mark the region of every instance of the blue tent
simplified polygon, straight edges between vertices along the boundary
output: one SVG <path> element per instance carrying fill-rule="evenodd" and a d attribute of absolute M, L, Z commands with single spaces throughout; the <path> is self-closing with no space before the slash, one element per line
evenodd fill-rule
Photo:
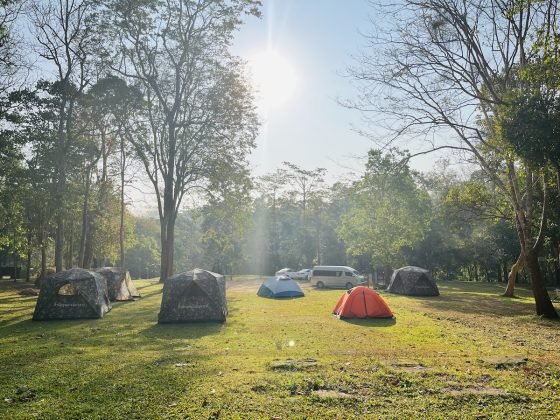
<path fill-rule="evenodd" d="M 269 278 L 262 284 L 257 293 L 258 296 L 265 297 L 274 298 L 297 297 L 301 297 L 305 295 L 297 282 L 287 276 L 278 276 Z"/>

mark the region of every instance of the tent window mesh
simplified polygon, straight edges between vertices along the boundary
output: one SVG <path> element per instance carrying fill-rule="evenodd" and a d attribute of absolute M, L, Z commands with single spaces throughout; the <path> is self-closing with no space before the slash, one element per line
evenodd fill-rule
<path fill-rule="evenodd" d="M 58 295 L 62 295 L 69 296 L 77 295 L 79 294 L 78 291 L 72 284 L 68 283 L 61 287 L 58 292 Z"/>

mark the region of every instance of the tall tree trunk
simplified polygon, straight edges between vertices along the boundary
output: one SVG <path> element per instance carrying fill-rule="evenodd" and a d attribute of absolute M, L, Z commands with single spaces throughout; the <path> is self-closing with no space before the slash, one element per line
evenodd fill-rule
<path fill-rule="evenodd" d="M 59 114 L 58 121 L 56 147 L 57 151 L 56 158 L 56 197 L 58 209 L 56 217 L 55 252 L 55 264 L 56 272 L 63 271 L 64 236 L 65 206 L 66 163 L 65 165 L 66 153 L 66 140 L 65 129 L 67 100 L 62 98 L 58 110 Z"/>
<path fill-rule="evenodd" d="M 538 260 L 538 252 L 532 249 L 525 254 L 526 265 L 528 269 L 536 305 L 536 309 L 537 315 L 555 319 L 558 315 L 547 292 L 542 276 Z"/>
<path fill-rule="evenodd" d="M 97 234 L 96 230 L 97 228 L 95 224 L 95 215 L 89 212 L 88 225 L 87 230 L 87 234 L 85 243 L 84 264 L 84 268 L 89 269 L 93 265 L 94 259 L 94 251 L 93 247 L 95 240 L 96 234 Z"/>
<path fill-rule="evenodd" d="M 59 272 L 63 270 L 63 262 L 64 240 L 64 216 L 60 213 L 56 218 L 56 225 L 55 248 L 55 264 L 56 272 Z"/>
<path fill-rule="evenodd" d="M 39 287 L 42 281 L 46 276 L 47 272 L 47 259 L 46 244 L 44 227 L 42 224 L 39 229 L 41 229 L 39 238 L 41 253 L 41 271 L 39 275 L 36 279 L 35 285 Z"/>
<path fill-rule="evenodd" d="M 119 241 L 120 253 L 120 265 L 121 271 L 124 271 L 125 264 L 124 235 L 124 223 L 125 203 L 124 196 L 125 178 L 126 156 L 124 148 L 124 139 L 121 135 L 121 181 L 120 202 L 121 206 L 120 211 Z"/>
<path fill-rule="evenodd" d="M 499 264 L 498 262 L 497 273 L 497 281 L 498 283 L 502 283 L 502 266 L 501 261 Z"/>
<path fill-rule="evenodd" d="M 73 242 L 74 224 L 73 220 L 70 220 L 69 236 L 68 247 L 65 262 L 66 260 L 66 269 L 72 268 L 73 264 L 74 240 Z"/>
<path fill-rule="evenodd" d="M 171 277 L 174 273 L 174 242 L 175 234 L 174 236 L 175 218 L 172 214 L 169 221 L 167 231 L 167 250 L 168 248 L 167 257 L 167 278 Z"/>
<path fill-rule="evenodd" d="M 162 249 L 161 255 L 160 282 L 164 282 L 173 275 L 174 249 L 174 221 L 172 217 L 169 217 L 162 221 L 162 233 L 161 238 L 162 242 L 161 251 Z"/>
<path fill-rule="evenodd" d="M 26 268 L 27 266 L 26 275 L 26 282 L 30 282 L 31 269 L 32 249 L 31 244 L 32 246 L 32 234 L 31 230 L 28 230 L 27 239 L 27 255 Z"/>
<path fill-rule="evenodd" d="M 86 182 L 85 186 L 83 206 L 82 211 L 82 227 L 81 231 L 79 251 L 78 260 L 78 266 L 84 269 L 86 243 L 88 235 L 89 217 L 89 208 L 88 208 L 90 192 L 91 180 L 91 174 L 89 168 L 86 174 Z"/>
<path fill-rule="evenodd" d="M 503 295 L 505 297 L 514 297 L 515 282 L 518 274 L 519 270 L 523 267 L 524 263 L 523 253 L 521 252 L 516 262 L 512 266 L 510 271 L 508 275 L 508 283 L 505 291 Z"/>
<path fill-rule="evenodd" d="M 164 182 L 163 211 L 163 221 L 160 216 L 162 227 L 161 237 L 162 241 L 161 247 L 162 251 L 161 256 L 160 282 L 164 282 L 173 274 L 174 232 L 174 224 L 175 220 L 174 215 L 176 203 L 174 189 L 175 176 L 176 142 L 176 132 L 174 122 L 174 116 L 170 116 L 168 121 L 169 153 L 167 165 L 168 169 Z"/>
<path fill-rule="evenodd" d="M 160 266 L 160 281 L 161 283 L 165 282 L 168 276 L 168 270 L 167 266 L 168 262 L 168 257 L 167 255 L 169 251 L 168 249 L 167 232 L 167 227 L 168 223 L 165 216 L 160 220 L 160 239 L 161 243 Z"/>

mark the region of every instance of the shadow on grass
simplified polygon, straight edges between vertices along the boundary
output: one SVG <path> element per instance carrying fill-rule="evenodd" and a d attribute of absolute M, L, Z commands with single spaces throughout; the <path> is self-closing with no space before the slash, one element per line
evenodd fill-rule
<path fill-rule="evenodd" d="M 13 304 L 18 303 L 18 304 L 35 301 L 37 300 L 37 296 L 22 296 L 16 295 L 18 296 L 11 296 L 3 298 L 0 298 L 0 306 Z"/>
<path fill-rule="evenodd" d="M 36 287 L 33 282 L 27 282 L 20 280 L 16 281 L 15 283 L 13 279 L 4 279 L 0 280 L 0 291 L 13 290 L 18 290 L 33 287 L 31 288 L 36 288 Z"/>
<path fill-rule="evenodd" d="M 151 293 L 145 293 L 147 294 L 142 293 L 140 299 L 146 299 L 152 296 L 158 295 L 162 294 L 163 289 L 159 289 Z"/>
<path fill-rule="evenodd" d="M 145 285 L 141 286 L 138 286 L 136 283 L 132 282 L 134 283 L 136 287 L 139 291 L 144 289 L 153 287 L 159 284 L 161 284 L 160 283 L 156 281 L 156 282 L 149 283 Z"/>
<path fill-rule="evenodd" d="M 30 319 L 33 314 L 28 312 L 27 308 L 22 309 L 18 309 L 5 311 L 0 311 L 0 317 L 10 316 L 5 320 L 0 320 L 0 330 L 6 326 L 7 326 L 25 318 Z M 26 311 L 23 314 L 17 314 L 22 311 Z"/>
<path fill-rule="evenodd" d="M 238 304 L 240 301 L 240 299 L 228 296 L 227 295 L 226 301 L 227 299 L 227 303 L 228 317 L 231 317 L 233 313 L 234 314 L 238 312 L 239 312 L 239 308 Z"/>
<path fill-rule="evenodd" d="M 395 317 L 391 318 L 380 318 L 358 319 L 359 318 L 342 319 L 340 320 L 347 323 L 364 327 L 375 328 L 389 327 L 395 325 L 397 321 Z"/>
<path fill-rule="evenodd" d="M 464 292 L 459 292 L 445 293 L 436 298 L 424 298 L 416 297 L 413 299 L 421 301 L 424 306 L 440 311 L 454 311 L 469 314 L 479 314 L 506 317 L 513 317 L 521 315 L 530 315 L 534 313 L 534 303 L 520 298 L 506 298 L 500 295 L 490 295 L 482 297 L 479 293 Z"/>
<path fill-rule="evenodd" d="M 151 340 L 156 339 L 160 340 L 179 339 L 195 339 L 210 335 L 219 334 L 225 326 L 226 328 L 227 320 L 226 323 L 210 322 L 175 323 L 163 324 L 155 324 L 139 332 L 140 335 Z"/>

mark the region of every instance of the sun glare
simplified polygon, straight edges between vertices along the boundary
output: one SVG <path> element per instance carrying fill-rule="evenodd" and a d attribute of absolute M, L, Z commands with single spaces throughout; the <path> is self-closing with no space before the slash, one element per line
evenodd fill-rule
<path fill-rule="evenodd" d="M 276 51 L 271 50 L 267 50 L 256 55 L 249 60 L 249 64 L 251 75 L 251 79 L 257 94 L 258 102 L 266 108 L 273 108 L 285 104 L 294 95 L 297 82 L 296 74 L 292 65 L 286 58 Z"/>

